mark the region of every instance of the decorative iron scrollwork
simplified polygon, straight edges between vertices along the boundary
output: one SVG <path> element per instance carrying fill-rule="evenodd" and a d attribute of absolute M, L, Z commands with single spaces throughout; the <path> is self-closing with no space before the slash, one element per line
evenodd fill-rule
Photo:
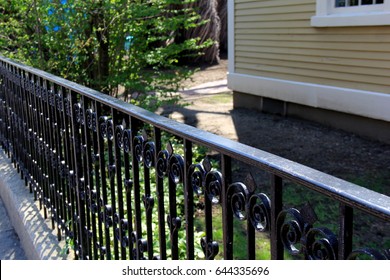
<path fill-rule="evenodd" d="M 112 213 L 112 209 L 111 205 L 106 205 L 104 206 L 103 219 L 103 223 L 107 229 L 113 225 Z"/>
<path fill-rule="evenodd" d="M 76 103 L 75 105 L 74 103 L 74 114 L 76 123 L 83 124 L 84 122 L 84 114 L 82 106 L 80 103 Z"/>
<path fill-rule="evenodd" d="M 48 97 L 48 101 L 50 106 L 53 107 L 56 105 L 56 95 L 53 89 L 49 89 L 51 90 L 47 90 Z"/>
<path fill-rule="evenodd" d="M 271 219 L 271 203 L 269 197 L 263 193 L 255 194 L 250 197 L 248 205 L 248 212 L 250 221 L 252 225 L 256 230 L 260 232 L 264 232 L 270 229 Z"/>
<path fill-rule="evenodd" d="M 139 253 L 142 255 L 146 252 L 147 252 L 148 246 L 147 240 L 145 239 L 138 239 L 138 243 L 137 245 Z"/>
<path fill-rule="evenodd" d="M 172 144 L 168 142 L 166 150 L 163 150 L 158 153 L 157 160 L 156 169 L 158 177 L 162 178 L 167 174 L 174 184 L 177 184 L 183 182 L 184 174 L 184 160 L 181 155 L 173 153 L 173 149 Z"/>
<path fill-rule="evenodd" d="M 271 218 L 271 206 L 270 199 L 263 193 L 255 193 L 257 188 L 254 180 L 252 175 L 249 173 L 245 181 L 246 183 L 237 182 L 232 184 L 228 187 L 227 194 L 227 202 L 230 206 L 235 217 L 242 221 L 249 219 L 253 227 L 257 231 L 263 232 L 269 230 Z"/>
<path fill-rule="evenodd" d="M 113 140 L 114 136 L 114 124 L 112 119 L 111 118 L 106 121 L 107 125 L 106 123 L 107 131 L 107 139 L 111 141 Z"/>
<path fill-rule="evenodd" d="M 86 199 L 85 184 L 85 180 L 84 178 L 80 178 L 79 181 L 79 196 L 82 201 L 84 201 Z"/>
<path fill-rule="evenodd" d="M 43 155 L 42 154 L 44 151 L 44 143 L 43 138 L 38 138 L 37 136 L 36 141 L 37 141 L 36 143 L 37 151 L 39 155 Z"/>
<path fill-rule="evenodd" d="M 121 219 L 119 213 L 116 213 L 116 211 L 113 215 L 113 222 L 115 225 L 119 225 Z"/>
<path fill-rule="evenodd" d="M 116 225 L 114 231 L 114 235 L 117 241 L 121 242 L 121 227 L 120 229 L 122 219 L 121 218 L 119 214 L 120 213 L 114 213 L 113 216 L 113 223 Z"/>
<path fill-rule="evenodd" d="M 144 146 L 143 153 L 144 163 L 147 168 L 150 168 L 154 166 L 155 164 L 155 146 L 154 142 L 146 142 Z"/>
<path fill-rule="evenodd" d="M 219 246 L 218 242 L 214 241 L 209 241 L 208 243 L 206 237 L 202 237 L 204 238 L 201 238 L 201 247 L 204 253 L 207 260 L 213 260 L 215 257 L 219 252 Z"/>
<path fill-rule="evenodd" d="M 147 240 L 140 238 L 138 238 L 137 232 L 133 231 L 131 235 L 131 239 L 133 244 L 133 258 L 137 260 L 144 260 L 144 252 L 146 252 L 148 247 L 147 242 Z"/>
<path fill-rule="evenodd" d="M 293 208 L 286 210 L 282 211 L 278 216 L 277 221 L 278 233 L 280 234 L 284 247 L 288 250 L 291 255 L 297 255 L 302 252 L 301 238 L 305 235 L 305 224 L 298 210 Z"/>
<path fill-rule="evenodd" d="M 69 186 L 72 190 L 75 189 L 76 185 L 76 178 L 75 174 L 73 170 L 70 170 L 68 173 L 68 182 Z"/>
<path fill-rule="evenodd" d="M 52 106 L 53 102 L 51 99 L 51 91 L 44 85 L 45 86 L 41 86 L 42 93 L 42 97 L 43 101 L 47 103 L 48 105 Z"/>
<path fill-rule="evenodd" d="M 101 258 L 103 259 L 106 254 L 107 254 L 107 250 L 106 246 L 100 246 L 100 244 L 97 244 L 99 248 Z"/>
<path fill-rule="evenodd" d="M 50 161 L 52 165 L 52 166 L 54 169 L 58 169 L 59 167 L 60 157 L 57 155 L 56 150 L 52 150 L 50 156 Z"/>
<path fill-rule="evenodd" d="M 94 113 L 92 109 L 87 109 L 86 113 L 87 125 L 88 128 L 93 131 L 96 132 L 97 126 L 97 122 L 96 124 L 97 118 L 97 116 L 95 112 Z"/>
<path fill-rule="evenodd" d="M 206 177 L 207 172 L 204 168 L 203 164 L 194 164 L 190 166 L 188 173 L 189 173 L 190 183 L 193 190 L 195 194 L 199 196 L 203 194 L 204 194 L 205 177 Z"/>
<path fill-rule="evenodd" d="M 116 165 L 114 164 L 109 164 L 108 167 L 108 173 L 109 177 L 113 177 L 115 175 L 116 169 Z"/>
<path fill-rule="evenodd" d="M 312 228 L 307 232 L 306 237 L 306 245 L 305 243 L 307 257 L 308 259 L 319 260 L 336 260 L 338 256 L 337 257 L 338 251 L 338 242 L 337 238 L 332 231 L 326 228 Z"/>
<path fill-rule="evenodd" d="M 63 96 L 61 92 L 58 92 L 55 96 L 56 103 L 57 109 L 59 112 L 63 112 L 63 107 L 64 103 Z"/>
<path fill-rule="evenodd" d="M 66 178 L 68 175 L 66 163 L 65 161 L 61 161 L 59 164 L 59 172 L 60 172 L 59 174 L 61 178 Z"/>
<path fill-rule="evenodd" d="M 133 181 L 130 179 L 126 179 L 124 183 L 125 183 L 126 192 L 129 193 L 131 192 L 133 185 Z"/>
<path fill-rule="evenodd" d="M 138 136 L 134 137 L 133 145 L 134 149 L 134 154 L 136 159 L 139 163 L 142 162 L 143 162 L 143 154 L 144 138 L 141 136 Z"/>
<path fill-rule="evenodd" d="M 168 171 L 168 162 L 170 155 L 168 151 L 167 150 L 163 150 L 158 153 L 157 160 L 156 168 L 157 174 L 159 178 L 163 178 L 165 176 Z"/>
<path fill-rule="evenodd" d="M 100 128 L 100 136 L 103 138 L 107 138 L 107 125 L 108 117 L 106 116 L 102 116 L 99 118 Z"/>
<path fill-rule="evenodd" d="M 126 219 L 121 219 L 119 225 L 119 242 L 120 240 L 121 247 L 125 248 L 129 246 L 129 238 L 127 234 L 128 228 L 128 220 Z"/>
<path fill-rule="evenodd" d="M 46 161 L 49 162 L 51 161 L 51 150 L 49 144 L 48 144 L 44 142 L 42 143 L 43 147 L 43 150 L 45 158 Z"/>
<path fill-rule="evenodd" d="M 123 148 L 123 140 L 124 126 L 122 125 L 117 125 L 115 129 L 115 133 L 117 146 L 120 150 L 121 149 Z"/>
<path fill-rule="evenodd" d="M 144 206 L 147 213 L 151 213 L 152 209 L 153 211 L 154 203 L 154 198 L 152 196 L 148 195 L 144 195 L 143 198 Z"/>
<path fill-rule="evenodd" d="M 176 184 L 183 182 L 183 175 L 184 165 L 184 161 L 181 155 L 176 154 L 172 154 L 169 160 L 169 175 L 172 181 Z"/>
<path fill-rule="evenodd" d="M 34 90 L 35 94 L 38 98 L 42 99 L 43 94 L 43 90 L 41 86 L 37 83 L 34 82 Z"/>
<path fill-rule="evenodd" d="M 35 84 L 33 80 L 31 80 L 27 81 L 28 85 L 27 84 L 28 91 L 34 95 L 36 95 L 34 90 L 35 86 Z"/>
<path fill-rule="evenodd" d="M 179 217 L 171 217 L 171 215 L 168 215 L 167 218 L 167 224 L 170 230 L 172 236 L 175 233 L 177 233 L 181 227 L 181 218 Z"/>
<path fill-rule="evenodd" d="M 123 136 L 122 140 L 123 144 L 123 149 L 125 153 L 129 153 L 131 150 L 131 130 L 129 129 L 125 129 L 123 132 Z"/>
<path fill-rule="evenodd" d="M 326 228 L 313 228 L 313 226 L 300 211 L 294 208 L 290 208 L 281 212 L 278 216 L 277 221 L 277 230 L 280 235 L 284 247 L 293 255 L 303 254 L 306 259 L 321 260 L 333 260 L 338 258 L 338 241 L 336 235 L 330 230 Z M 309 210 L 303 210 L 304 212 Z"/>
<path fill-rule="evenodd" d="M 230 206 L 232 209 L 234 216 L 240 220 L 246 220 L 247 216 L 246 207 L 246 199 L 249 194 L 248 190 L 244 184 L 240 182 L 238 182 L 230 185 L 227 192 L 228 192 L 228 201 L 230 202 Z"/>
<path fill-rule="evenodd" d="M 90 205 L 91 213 L 94 214 L 98 213 L 99 207 L 97 203 L 97 192 L 98 191 L 94 190 L 89 191 L 91 192 L 90 197 L 91 200 Z"/>
<path fill-rule="evenodd" d="M 71 117 L 71 109 L 70 100 L 67 96 L 64 100 L 64 102 L 65 112 L 67 116 Z"/>
<path fill-rule="evenodd" d="M 382 252 L 378 250 L 367 248 L 365 249 L 361 249 L 355 250 L 348 256 L 347 260 L 370 259 L 375 260 L 390 260 L 390 249 Z"/>
<path fill-rule="evenodd" d="M 218 171 L 209 171 L 206 176 L 205 183 L 206 195 L 210 201 L 214 204 L 219 204 L 221 203 L 222 191 L 222 174 Z"/>

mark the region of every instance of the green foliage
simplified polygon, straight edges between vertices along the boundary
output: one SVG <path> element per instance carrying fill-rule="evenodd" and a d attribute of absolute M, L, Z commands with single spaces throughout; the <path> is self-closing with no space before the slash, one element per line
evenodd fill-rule
<path fill-rule="evenodd" d="M 175 0 L 87 0 L 83 1 L 71 0 L 63 1 L 45 0 L 0 0 L 0 25 L 2 32 L 0 40 L 0 53 L 41 69 L 109 94 L 115 95 L 137 105 L 153 110 L 165 101 L 176 101 L 177 97 L 171 94 L 178 91 L 181 80 L 189 78 L 193 72 L 180 64 L 180 58 L 200 55 L 203 49 L 214 43 L 210 41 L 201 44 L 199 39 L 183 39 L 182 33 L 197 26 L 199 15 L 185 4 L 196 0 L 179 1 Z"/>

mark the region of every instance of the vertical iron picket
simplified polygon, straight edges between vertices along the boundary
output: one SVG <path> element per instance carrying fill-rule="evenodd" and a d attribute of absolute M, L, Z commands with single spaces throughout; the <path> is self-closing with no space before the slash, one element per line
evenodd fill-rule
<path fill-rule="evenodd" d="M 121 151 L 123 144 L 123 132 L 124 128 L 120 121 L 123 121 L 123 117 L 113 110 L 112 109 L 111 113 L 113 117 L 113 128 L 114 136 L 113 140 L 114 150 L 114 160 L 116 181 L 116 185 L 117 193 L 116 191 L 117 198 L 117 202 L 118 210 L 114 211 L 114 239 L 117 243 L 117 245 L 120 249 L 120 259 L 126 259 L 126 252 L 125 248 L 121 245 L 121 234 L 120 232 L 122 227 L 121 224 L 124 218 L 123 190 L 122 167 L 122 158 Z"/>
<path fill-rule="evenodd" d="M 33 90 L 34 98 L 35 102 L 34 107 L 36 118 L 35 141 L 35 147 L 37 150 L 37 160 L 36 158 L 37 166 L 37 183 L 39 190 L 39 198 L 42 204 L 44 213 L 44 217 L 47 218 L 47 212 L 48 212 L 46 200 L 47 196 L 47 186 L 45 178 L 45 161 L 42 154 L 42 146 L 43 142 L 42 133 L 43 129 L 42 128 L 45 122 L 43 118 L 42 101 L 42 92 L 41 88 L 39 84 L 39 77 L 35 75 L 32 75 L 32 81 L 31 79 Z"/>
<path fill-rule="evenodd" d="M 232 175 L 231 172 L 232 169 L 231 158 L 225 155 L 221 155 L 221 168 L 223 181 L 222 184 L 222 200 L 223 234 L 224 256 L 224 260 L 233 260 L 233 213 L 231 208 L 228 202 L 228 188 L 231 182 Z"/>
<path fill-rule="evenodd" d="M 282 186 L 283 183 L 282 178 L 274 174 L 272 178 L 271 193 L 271 235 L 271 258 L 275 260 L 283 259 L 283 255 L 284 249 L 279 233 L 279 229 L 277 223 L 277 218 L 282 209 L 283 205 Z"/>
<path fill-rule="evenodd" d="M 135 221 L 135 231 L 131 232 L 134 249 L 133 253 L 134 255 L 134 259 L 143 259 L 143 251 L 142 228 L 141 201 L 141 197 L 140 190 L 141 186 L 140 181 L 140 169 L 138 164 L 136 147 L 135 146 L 136 137 L 140 127 L 139 121 L 135 118 L 131 117 L 130 120 L 131 138 L 130 136 L 131 146 L 132 161 L 133 181 L 133 203 L 134 211 L 133 213 Z"/>
<path fill-rule="evenodd" d="M 144 181 L 143 179 L 144 187 L 143 203 L 145 212 L 146 224 L 147 246 L 148 259 L 153 259 L 153 242 L 152 219 L 152 213 L 154 205 L 154 198 L 151 194 L 151 186 L 150 169 L 154 164 L 154 142 L 148 142 L 146 131 L 144 136 L 142 136 L 143 140 L 142 154 L 142 158 L 144 173 Z"/>
<path fill-rule="evenodd" d="M 338 258 L 341 260 L 346 260 L 349 255 L 351 254 L 352 250 L 353 227 L 353 208 L 349 207 L 344 204 L 340 204 L 340 218 L 339 241 L 339 247 Z"/>
<path fill-rule="evenodd" d="M 91 130 L 88 121 L 89 121 L 89 117 L 88 113 L 90 101 L 85 97 L 82 98 L 83 122 L 83 127 L 82 129 L 84 137 L 84 178 L 84 198 L 86 206 L 86 217 L 87 219 L 85 227 L 84 227 L 87 240 L 88 252 L 88 258 L 97 258 L 97 251 L 95 246 L 93 245 L 97 243 L 96 228 L 96 216 L 92 209 L 92 195 L 94 187 L 93 173 L 92 162 L 92 149 Z"/>
<path fill-rule="evenodd" d="M 106 124 L 107 133 L 108 159 L 108 163 L 107 167 L 108 171 L 110 196 L 108 197 L 109 201 L 105 204 L 106 218 L 110 220 L 108 227 L 112 228 L 112 233 L 110 233 L 111 236 L 115 236 L 115 229 L 117 228 L 117 224 L 115 216 L 117 215 L 116 198 L 116 186 L 115 177 L 117 165 L 116 167 L 115 162 L 114 148 L 115 120 L 115 111 L 111 110 L 110 114 L 112 115 L 107 119 Z M 114 259 L 119 259 L 119 255 L 118 240 L 114 237 Z"/>
<path fill-rule="evenodd" d="M 175 154 L 171 145 L 169 153 L 170 155 L 168 163 L 168 189 L 169 203 L 168 226 L 170 230 L 171 254 L 172 261 L 179 259 L 178 233 L 181 229 L 182 225 L 182 217 L 178 216 L 177 193 L 177 188 L 182 184 L 183 180 L 184 165 L 184 161 L 181 155 Z"/>
<path fill-rule="evenodd" d="M 168 156 L 164 157 L 162 156 L 165 154 L 162 150 L 162 136 L 161 131 L 158 127 L 154 127 L 154 140 L 156 148 L 155 151 L 156 152 L 155 156 L 156 160 L 155 164 L 156 174 L 156 192 L 158 204 L 158 212 L 157 210 L 158 220 L 160 255 L 157 257 L 162 260 L 167 260 L 167 254 L 166 233 L 165 229 L 166 225 L 165 220 L 165 206 L 164 199 L 165 195 L 164 190 L 164 183 L 163 178 L 166 171 L 167 166 L 166 161 Z"/>
<path fill-rule="evenodd" d="M 70 101 L 71 119 L 71 132 L 72 136 L 73 158 L 73 162 L 74 166 L 71 181 L 71 188 L 74 195 L 74 200 L 71 201 L 75 204 L 72 213 L 74 221 L 75 231 L 74 241 L 75 251 L 78 258 L 84 259 L 84 237 L 82 225 L 83 225 L 85 221 L 84 209 L 84 204 L 82 200 L 82 195 L 83 187 L 82 183 L 83 177 L 82 161 L 81 148 L 81 136 L 80 129 L 81 123 L 76 119 L 80 116 L 76 116 L 75 108 L 80 105 L 78 102 L 77 94 L 71 91 L 69 94 Z"/>
<path fill-rule="evenodd" d="M 64 158 L 63 153 L 63 140 L 62 136 L 63 130 L 62 124 L 63 125 L 61 112 L 62 108 L 62 101 L 61 96 L 63 95 L 59 93 L 59 89 L 54 83 L 51 87 L 53 94 L 53 116 L 54 120 L 53 124 L 53 132 L 55 141 L 53 148 L 52 161 L 52 165 L 56 171 L 54 175 L 55 177 L 56 193 L 56 197 L 58 204 L 57 215 L 58 239 L 61 240 L 62 238 L 62 233 L 65 229 L 66 210 L 65 199 L 65 183 L 64 179 L 62 166 L 61 164 Z"/>
<path fill-rule="evenodd" d="M 106 174 L 105 143 L 106 133 L 107 135 L 106 126 L 106 122 L 108 119 L 105 115 L 101 103 L 96 102 L 96 108 L 99 118 L 97 127 L 98 147 L 99 161 L 100 167 L 101 189 L 102 191 L 101 196 L 99 199 L 99 217 L 100 221 L 103 225 L 104 229 L 104 246 L 102 243 L 100 248 L 101 252 L 101 255 L 105 255 L 106 258 L 110 260 L 111 258 L 110 232 L 109 228 L 110 228 L 109 220 L 107 220 L 106 214 L 107 208 L 106 206 L 108 202 L 107 185 Z"/>
<path fill-rule="evenodd" d="M 185 161 L 184 169 L 184 173 L 186 178 L 187 178 L 184 182 L 184 188 L 185 210 L 186 232 L 186 241 L 187 247 L 186 256 L 188 260 L 193 260 L 195 256 L 194 255 L 194 206 L 193 191 L 191 181 L 191 177 L 189 173 L 189 169 L 192 164 L 193 158 L 193 154 L 192 150 L 193 146 L 191 141 L 187 140 L 184 140 L 184 163 Z"/>
<path fill-rule="evenodd" d="M 103 203 L 102 200 L 103 193 L 102 189 L 103 185 L 103 180 L 105 180 L 105 176 L 101 173 L 105 171 L 101 167 L 102 162 L 101 157 L 105 155 L 102 152 L 104 148 L 102 148 L 103 144 L 101 143 L 102 139 L 100 129 L 100 123 L 99 121 L 101 113 L 100 105 L 96 101 L 92 101 L 91 118 L 91 124 L 93 143 L 93 157 L 95 180 L 95 190 L 91 192 L 93 202 L 92 207 L 92 211 L 96 216 L 97 221 L 98 225 L 98 243 L 95 243 L 95 247 L 96 253 L 100 259 L 104 259 L 105 252 L 104 247 L 105 249 L 104 242 L 105 242 L 104 237 L 105 232 L 103 231 L 102 218 L 101 211 Z"/>
<path fill-rule="evenodd" d="M 133 210 L 132 212 L 133 203 L 132 198 L 133 182 L 131 178 L 131 164 L 132 134 L 130 128 L 129 130 L 131 119 L 126 117 L 124 122 L 126 125 L 123 132 L 123 142 L 124 164 L 124 169 L 125 181 L 124 183 L 126 195 L 126 218 L 124 218 L 122 222 L 121 239 L 122 247 L 129 247 L 128 254 L 130 259 L 134 259 L 134 255 L 133 251 L 134 249 L 133 242 L 131 242 L 130 237 L 133 231 Z"/>

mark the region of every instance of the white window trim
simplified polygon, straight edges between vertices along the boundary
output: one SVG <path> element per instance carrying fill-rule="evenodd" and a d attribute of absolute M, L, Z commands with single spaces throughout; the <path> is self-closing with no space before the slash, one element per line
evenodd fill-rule
<path fill-rule="evenodd" d="M 326 27 L 349 26 L 367 26 L 390 25 L 390 0 L 385 0 L 383 4 L 354 7 L 348 7 L 334 8 L 334 0 L 316 0 L 316 15 L 311 18 L 311 25 L 315 27 Z"/>

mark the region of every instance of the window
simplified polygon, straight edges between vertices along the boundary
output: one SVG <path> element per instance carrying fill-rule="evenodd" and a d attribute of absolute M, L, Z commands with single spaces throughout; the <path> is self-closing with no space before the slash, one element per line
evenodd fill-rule
<path fill-rule="evenodd" d="M 335 3 L 335 7 L 346 7 L 359 6 L 370 5 L 383 4 L 384 1 L 382 0 L 336 0 Z"/>
<path fill-rule="evenodd" d="M 363 12 L 367 13 L 371 11 L 376 11 L 381 12 L 384 8 L 384 0 L 336 0 L 334 5 L 333 6 L 330 10 L 331 14 L 337 14 L 341 13 L 342 14 Z"/>
<path fill-rule="evenodd" d="M 311 18 L 311 25 L 317 27 L 340 26 L 359 26 L 382 25 L 390 25 L 390 0 L 317 0 L 316 7 L 316 15 Z"/>

